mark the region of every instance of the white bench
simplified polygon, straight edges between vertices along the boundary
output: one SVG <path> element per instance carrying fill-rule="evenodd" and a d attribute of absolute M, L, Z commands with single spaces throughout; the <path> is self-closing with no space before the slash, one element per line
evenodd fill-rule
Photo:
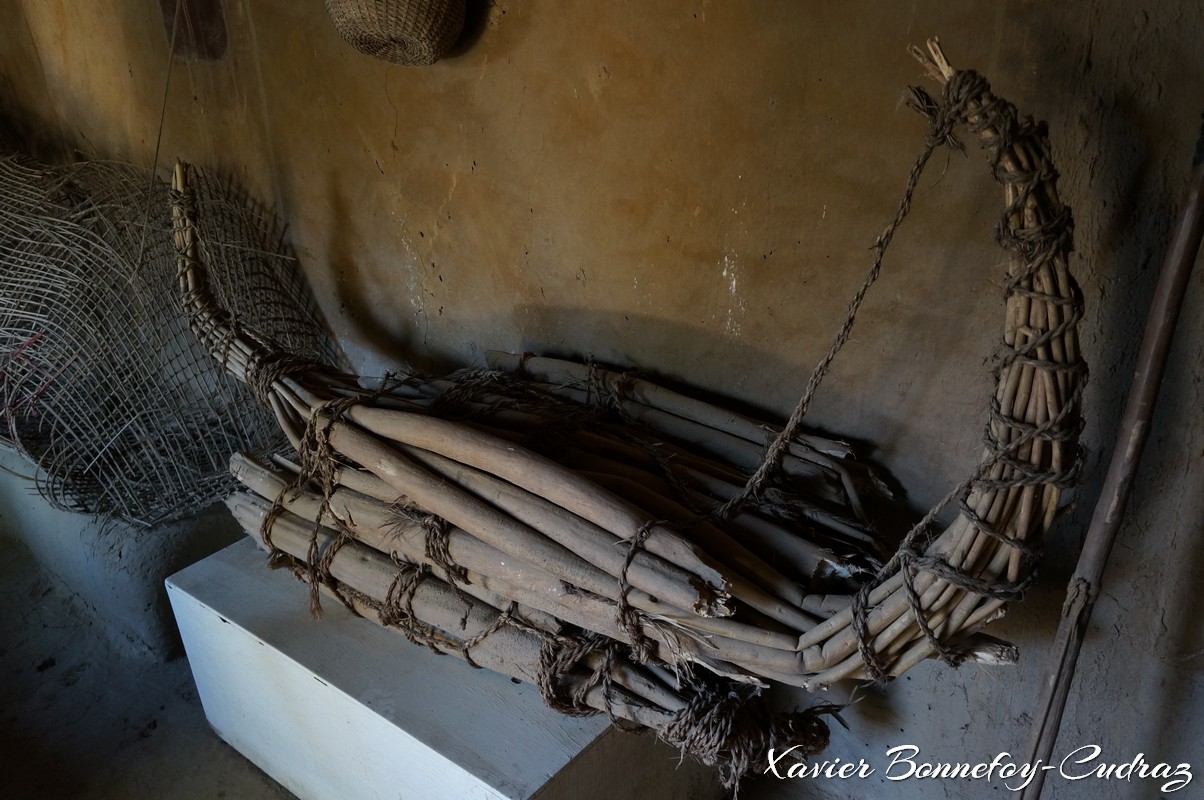
<path fill-rule="evenodd" d="M 167 589 L 207 718 L 217 734 L 302 800 L 426 800 L 436 798 L 537 800 L 639 798 L 663 800 L 721 797 L 716 772 L 678 758 L 677 752 L 650 736 L 621 733 L 601 717 L 569 718 L 545 708 L 536 689 L 411 644 L 397 634 L 351 615 L 334 600 L 325 600 L 322 620 L 309 618 L 307 589 L 286 571 L 265 569 L 265 556 L 248 538 L 168 578 Z"/>

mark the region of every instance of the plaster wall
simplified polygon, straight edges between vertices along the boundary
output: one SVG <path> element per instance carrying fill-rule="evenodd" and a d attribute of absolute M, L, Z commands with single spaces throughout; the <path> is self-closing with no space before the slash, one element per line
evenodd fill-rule
<path fill-rule="evenodd" d="M 394 66 L 363 57 L 339 40 L 317 0 L 224 0 L 229 50 L 216 62 L 170 58 L 163 20 L 153 1 L 0 0 L 0 98 L 12 119 L 85 152 L 168 169 L 176 156 L 233 174 L 281 213 L 323 310 L 358 370 L 371 374 L 403 360 L 434 369 L 480 364 L 485 349 L 584 354 L 706 388 L 781 417 L 788 413 L 869 265 L 869 248 L 892 214 L 925 125 L 899 102 L 905 86 L 925 80 L 904 48 L 937 34 L 955 65 L 976 68 L 1021 109 L 1048 120 L 1064 198 L 1076 211 L 1076 269 L 1089 307 L 1081 332 L 1093 375 L 1086 397 L 1087 480 L 1050 543 L 1039 586 L 992 632 L 1021 645 L 1021 664 L 1007 668 L 923 666 L 847 711 L 848 731 L 836 729 L 830 754 L 879 766 L 873 780 L 764 783 L 760 791 L 784 797 L 976 797 L 1000 786 L 883 780 L 886 749 L 909 742 L 935 761 L 977 761 L 1022 749 L 1066 583 L 1106 465 L 1150 296 L 1199 126 L 1204 8 L 1189 3 L 916 1 L 910 4 L 663 0 L 657 3 L 471 2 L 468 34 L 453 57 L 423 69 Z M 866 455 L 889 468 L 917 509 L 935 501 L 974 464 L 989 387 L 989 356 L 1001 330 L 1003 256 L 990 239 L 1001 200 L 980 152 L 936 158 L 854 333 L 812 406 L 811 425 L 864 443 Z M 1192 762 L 1204 779 L 1201 619 L 1192 613 L 1202 574 L 1204 409 L 1204 272 L 1191 285 L 1140 480 L 1083 656 L 1057 754 L 1098 743 L 1107 759 Z M 1156 786 L 1062 780 L 1053 797 L 1155 797 Z"/>

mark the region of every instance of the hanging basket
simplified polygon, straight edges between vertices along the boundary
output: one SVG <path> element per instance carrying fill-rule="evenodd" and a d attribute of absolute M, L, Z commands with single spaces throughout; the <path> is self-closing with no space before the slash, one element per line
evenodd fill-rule
<path fill-rule="evenodd" d="M 247 531 L 309 583 L 315 612 L 321 591 L 424 645 L 535 683 L 550 706 L 572 714 L 604 713 L 645 726 L 708 763 L 721 764 L 730 782 L 760 765 L 769 747 L 813 753 L 826 746 L 825 705 L 790 714 L 774 712 L 755 696 L 766 680 L 819 690 L 847 677 L 885 681 L 925 659 L 1014 661 L 1014 648 L 977 634 L 1028 586 L 1039 548 L 1078 465 L 1079 406 L 1085 372 L 1075 331 L 1083 305 L 1066 260 L 1071 247 L 1069 211 L 1058 199 L 1044 128 L 1019 114 L 975 72 L 952 70 L 934 42 L 922 60 L 944 88 L 939 102 L 915 89 L 911 103 L 932 126 L 895 218 L 879 240 L 871 273 L 789 422 L 775 427 L 638 378 L 592 365 L 526 356 L 494 356 L 489 367 L 435 379 L 410 374 L 374 385 L 288 355 L 235 323 L 213 300 L 204 268 L 202 225 L 191 202 L 187 167 L 178 167 L 174 216 L 182 288 L 193 330 L 218 360 L 271 408 L 299 456 L 269 464 L 238 456 L 231 466 L 247 490 L 228 503 Z M 933 151 L 940 146 L 960 147 L 957 132 L 968 131 L 986 150 L 1005 199 L 997 239 L 1009 254 L 1003 340 L 980 465 L 890 553 L 883 553 L 866 506 L 886 491 L 844 443 L 800 431 L 807 404 L 843 341 Z M 960 511 L 942 532 L 934 524 L 946 502 Z"/>
<path fill-rule="evenodd" d="M 364 54 L 397 64 L 416 66 L 432 64 L 447 53 L 455 43 L 463 27 L 465 15 L 465 0 L 326 0 L 327 11 L 339 34 L 350 44 Z"/>

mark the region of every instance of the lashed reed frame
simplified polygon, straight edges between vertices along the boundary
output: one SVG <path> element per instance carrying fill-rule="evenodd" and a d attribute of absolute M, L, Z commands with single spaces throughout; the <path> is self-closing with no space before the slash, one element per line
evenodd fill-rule
<path fill-rule="evenodd" d="M 937 653 L 956 665 L 960 655 L 948 645 L 1002 615 L 1006 603 L 1019 598 L 1031 581 L 1043 538 L 1055 519 L 1063 491 L 1076 481 L 1079 467 L 1080 401 L 1087 373 L 1075 331 L 1083 313 L 1082 296 L 1067 264 L 1072 245 L 1072 214 L 1059 198 L 1044 125 L 1019 117 L 1013 105 L 993 95 L 987 82 L 973 71 L 953 71 L 934 40 L 927 55 L 915 49 L 914 54 L 945 87 L 940 107 L 917 91 L 911 104 L 929 115 L 933 126 L 928 143 L 950 142 L 954 125 L 964 125 L 989 152 L 993 175 L 1004 186 L 1005 210 L 997 230 L 997 242 L 1009 252 L 1004 330 L 982 459 L 977 469 L 916 525 L 878 576 L 855 596 L 851 607 L 803 635 L 800 649 L 819 647 L 818 671 L 808 688 L 820 688 L 844 677 L 867 677 L 880 682 Z M 929 531 L 939 511 L 955 500 L 961 509 L 953 523 L 929 543 Z"/>
<path fill-rule="evenodd" d="M 1085 372 L 1074 330 L 1083 310 L 1079 293 L 1067 265 L 1071 226 L 1069 211 L 1058 200 L 1044 129 L 992 94 L 985 80 L 975 73 L 953 71 L 934 42 L 928 55 L 917 54 L 945 88 L 939 106 L 920 91 L 912 99 L 930 118 L 932 129 L 898 215 L 879 242 L 879 256 L 858 301 L 875 277 L 887 242 L 906 212 L 921 169 L 936 146 L 956 143 L 954 127 L 965 125 L 989 153 L 995 178 L 1005 187 L 1005 216 L 998 229 L 999 243 L 1009 252 L 1005 328 L 983 458 L 974 473 L 916 526 L 884 568 L 853 597 L 806 604 L 809 611 L 837 608 L 815 624 L 800 628 L 790 670 L 773 669 L 773 678 L 815 690 L 845 678 L 886 679 L 935 654 L 955 662 L 965 656 L 969 636 L 994 618 L 1028 585 L 1042 536 L 1052 523 L 1063 491 L 1074 479 L 1078 460 L 1079 404 Z M 202 245 L 184 194 L 176 196 L 177 243 L 181 256 L 181 282 L 195 332 L 232 373 L 251 384 L 310 462 L 309 475 L 325 485 L 325 497 L 314 513 L 319 521 L 332 514 L 331 494 L 349 460 L 364 467 L 368 487 L 398 486 L 393 456 L 370 441 L 375 434 L 401 443 L 409 453 L 455 434 L 455 424 L 394 410 L 382 397 L 360 389 L 352 377 L 333 374 L 291 357 L 245 331 L 211 303 L 200 261 Z M 741 497 L 743 502 L 756 494 L 756 480 L 777 469 L 776 455 L 795 433 L 802 414 L 796 411 Z M 931 530 L 938 513 L 947 502 L 960 503 L 960 514 L 939 536 Z M 651 529 L 671 545 L 675 540 L 648 520 L 626 535 L 641 544 Z M 321 577 L 318 561 L 331 555 L 321 554 L 314 538 L 308 555 L 311 582 Z M 841 341 L 840 336 L 808 387 L 802 411 Z M 696 651 L 661 648 L 663 660 L 696 658 Z M 263 538 L 269 542 L 273 513 L 263 518 Z M 714 604 L 722 607 L 725 582 L 720 581 Z M 329 460 L 331 448 L 345 456 L 342 465 Z M 503 453 L 515 450 L 511 445 L 485 443 Z M 177 189 L 184 189 L 185 170 L 179 169 Z M 696 571 L 704 574 L 710 567 L 703 558 Z M 565 483 L 580 482 L 565 469 Z M 356 458 L 345 457 L 348 449 L 359 450 Z M 620 620 L 620 635 L 632 631 Z"/>

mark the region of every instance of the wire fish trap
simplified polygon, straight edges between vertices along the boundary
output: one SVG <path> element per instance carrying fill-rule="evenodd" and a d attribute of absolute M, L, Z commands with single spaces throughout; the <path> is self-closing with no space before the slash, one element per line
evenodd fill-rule
<path fill-rule="evenodd" d="M 548 704 L 567 713 L 602 713 L 646 727 L 720 770 L 729 785 L 762 763 L 770 746 L 811 755 L 827 744 L 826 704 L 788 713 L 772 710 L 757 693 L 770 680 L 817 691 L 847 677 L 884 681 L 929 657 L 1008 661 L 1014 649 L 978 632 L 1027 586 L 1041 542 L 1078 467 L 1079 404 L 1085 373 L 1075 332 L 1083 304 L 1066 260 L 1070 247 L 1070 214 L 1058 199 L 1044 128 L 1022 117 L 975 72 L 952 70 L 934 42 L 921 58 L 944 88 L 940 102 L 914 89 L 911 104 L 930 118 L 931 128 L 896 217 L 880 239 L 870 276 L 789 422 L 768 428 L 773 440 L 765 451 L 763 423 L 643 380 L 592 365 L 522 356 L 493 356 L 492 368 L 432 379 L 407 374 L 372 385 L 272 349 L 249 330 L 234 331 L 211 297 L 187 166 L 178 165 L 173 209 L 183 291 L 194 331 L 230 372 L 253 387 L 298 451 L 296 460 L 235 457 L 231 467 L 247 489 L 227 502 L 248 532 L 308 583 L 315 613 L 321 591 L 423 645 L 537 684 Z M 1006 201 L 997 239 L 1009 253 L 1004 338 L 980 466 L 888 554 L 881 553 L 865 505 L 888 500 L 877 478 L 837 441 L 800 433 L 806 406 L 845 337 L 930 154 L 940 145 L 960 146 L 954 129 L 966 129 L 983 144 Z M 955 501 L 960 513 L 942 532 L 932 530 L 941 508 Z"/>
<path fill-rule="evenodd" d="M 419 66 L 432 64 L 447 53 L 455 43 L 463 28 L 465 17 L 465 0 L 326 0 L 326 9 L 338 33 L 357 50 L 369 56 L 402 65 Z"/>
<path fill-rule="evenodd" d="M 226 496 L 233 486 L 227 467 L 229 452 L 244 449 L 265 455 L 285 445 L 272 417 L 259 407 L 251 393 L 217 365 L 191 334 L 180 314 L 167 186 L 143 170 L 115 162 L 91 161 L 53 167 L 16 154 L 0 154 L 0 442 L 21 452 L 35 465 L 38 490 L 54 505 L 74 511 L 111 516 L 148 525 L 189 514 Z M 334 357 L 327 336 L 316 322 L 316 309 L 270 218 L 229 187 L 198 175 L 196 199 L 210 226 L 210 266 L 223 285 L 240 287 L 220 297 L 229 309 L 289 348 L 323 362 Z"/>

